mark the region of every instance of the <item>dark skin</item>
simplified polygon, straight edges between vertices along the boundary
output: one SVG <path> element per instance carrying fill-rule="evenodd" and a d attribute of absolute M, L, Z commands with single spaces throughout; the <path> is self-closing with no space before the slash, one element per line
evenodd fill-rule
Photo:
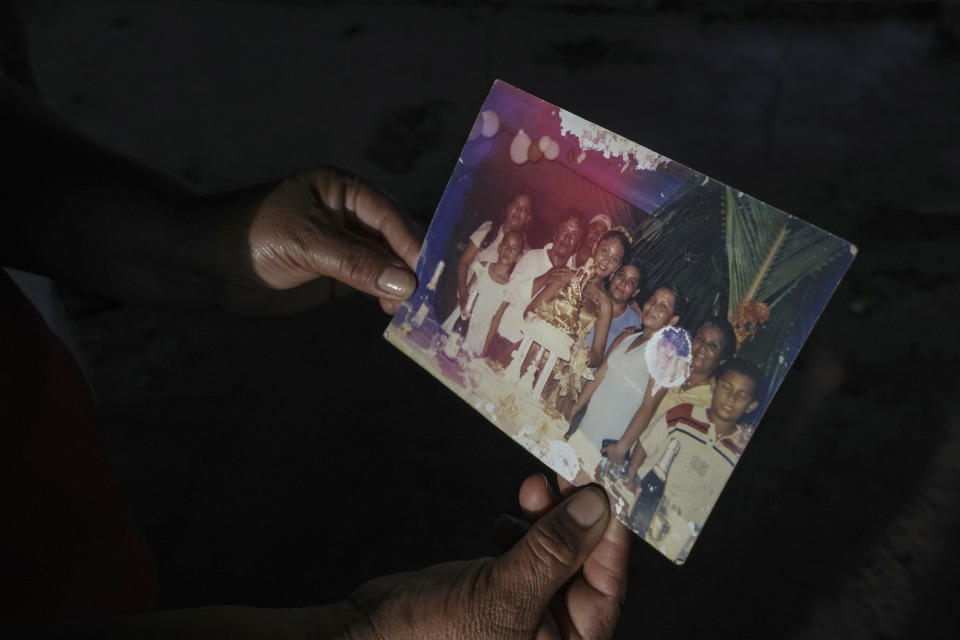
<path fill-rule="evenodd" d="M 555 230 L 552 242 L 553 246 L 547 250 L 547 255 L 553 267 L 533 280 L 532 292 L 537 292 L 550 283 L 558 280 L 567 279 L 575 272 L 566 266 L 571 255 L 579 248 L 583 235 L 582 225 L 577 218 L 569 217 L 562 221 Z"/>
<path fill-rule="evenodd" d="M 416 287 L 413 271 L 421 244 L 389 199 L 358 178 L 335 168 L 302 173 L 279 183 L 218 194 L 198 194 L 173 179 L 107 151 L 60 124 L 51 113 L 18 88 L 3 82 L 0 86 L 1 127 L 9 150 L 21 160 L 4 182 L 6 232 L 0 235 L 0 257 L 6 265 L 43 274 L 113 298 L 159 303 L 200 304 L 252 311 L 286 311 L 304 308 L 356 289 L 378 297 L 384 310 L 391 314 Z M 77 260 L 78 247 L 83 247 L 83 260 Z"/>
<path fill-rule="evenodd" d="M 597 486 L 577 488 L 559 478 L 561 496 L 554 495 L 543 475 L 528 476 L 520 488 L 519 503 L 533 525 L 509 550 L 499 557 L 444 563 L 417 571 L 375 578 L 361 586 L 346 600 L 332 605 L 291 609 L 271 609 L 229 606 L 164 611 L 33 626 L 4 630 L 16 638 L 88 638 L 105 639 L 139 637 L 188 639 L 320 639 L 381 640 L 385 638 L 419 640 L 484 640 L 489 638 L 525 640 L 533 638 L 601 640 L 611 638 L 625 593 L 631 533 L 610 513 L 608 496 Z"/>
<path fill-rule="evenodd" d="M 722 437 L 731 436 L 737 429 L 737 424 L 745 414 L 749 413 L 757 407 L 758 402 L 755 398 L 755 381 L 749 376 L 734 370 L 728 370 L 713 384 L 713 395 L 711 405 L 707 412 L 707 416 L 717 429 L 717 433 Z"/>
<path fill-rule="evenodd" d="M 603 279 L 620 267 L 625 249 L 622 243 L 614 238 L 609 238 L 598 243 L 593 255 L 596 265 L 596 272 L 583 293 L 597 302 L 597 321 L 588 361 L 588 366 L 598 366 L 602 361 L 612 315 L 612 306 L 610 298 L 602 287 Z M 555 280 L 539 292 L 524 311 L 528 313 L 554 296 L 569 282 L 570 278 Z"/>
<path fill-rule="evenodd" d="M 627 311 L 629 301 L 639 293 L 640 273 L 636 266 L 624 265 L 612 276 L 608 291 L 612 307 L 612 316 L 617 319 Z"/>
<path fill-rule="evenodd" d="M 532 216 L 532 202 L 529 196 L 521 194 L 512 199 L 508 204 L 505 212 L 503 222 L 501 227 L 505 237 L 510 231 L 520 231 L 526 226 Z M 466 300 L 468 287 L 467 277 L 469 267 L 481 249 L 471 241 L 465 249 L 458 263 L 457 270 L 458 300 Z"/>
<path fill-rule="evenodd" d="M 0 127 L 8 154 L 21 160 L 2 179 L 4 233 L 0 235 L 0 262 L 41 273 L 114 297 L 159 303 L 212 304 L 243 310 L 276 311 L 303 308 L 355 289 L 377 296 L 384 311 L 391 312 L 415 289 L 414 265 L 421 245 L 390 200 L 358 178 L 333 168 L 306 172 L 282 182 L 226 194 L 198 195 L 174 180 L 103 149 L 67 129 L 25 93 L 0 80 Z M 540 475 L 521 486 L 520 504 L 536 522 L 522 539 L 501 557 L 440 565 L 407 574 L 376 579 L 359 588 L 348 602 L 298 609 L 265 609 L 229 606 L 159 612 L 5 629 L 4 637 L 59 638 L 351 638 L 356 640 L 390 638 L 610 638 L 625 590 L 629 534 L 610 514 L 608 499 L 600 488 L 573 489 L 562 499 L 553 495 Z M 331 514 L 331 524 L 354 521 L 351 514 Z"/>
<path fill-rule="evenodd" d="M 601 220 L 596 220 L 588 225 L 586 230 L 585 237 L 576 255 L 575 263 L 577 267 L 582 267 L 591 256 L 594 250 L 596 242 L 610 229 L 605 222 Z"/>

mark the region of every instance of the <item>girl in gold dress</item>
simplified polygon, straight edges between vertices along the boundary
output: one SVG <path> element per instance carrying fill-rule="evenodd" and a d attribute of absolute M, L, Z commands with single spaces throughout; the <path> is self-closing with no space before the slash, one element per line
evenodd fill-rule
<path fill-rule="evenodd" d="M 547 403 L 564 413 L 575 401 L 584 379 L 591 379 L 589 367 L 596 367 L 602 362 L 612 315 L 612 303 L 603 286 L 603 280 L 618 269 L 631 242 L 631 237 L 619 226 L 600 237 L 589 260 L 568 279 L 555 281 L 548 285 L 535 296 L 525 311 L 528 334 L 540 345 L 559 357 L 544 391 L 546 397 L 556 396 L 557 400 Z M 595 327 L 592 344 L 585 344 L 584 337 Z"/>

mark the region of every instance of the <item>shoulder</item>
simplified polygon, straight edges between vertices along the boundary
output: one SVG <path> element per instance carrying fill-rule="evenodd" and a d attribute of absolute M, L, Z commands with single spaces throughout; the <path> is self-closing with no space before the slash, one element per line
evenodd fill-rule
<path fill-rule="evenodd" d="M 592 291 L 590 292 L 594 293 L 602 308 L 610 311 L 612 307 L 612 303 L 608 293 L 601 288 L 591 284 Z"/>
<path fill-rule="evenodd" d="M 481 233 L 485 234 L 489 232 L 493 225 L 493 223 L 490 219 L 484 222 L 475 230 L 474 234 Z"/>
<path fill-rule="evenodd" d="M 710 384 L 703 384 L 689 389 L 681 394 L 684 398 L 696 404 L 707 406 L 711 403 L 713 393 Z"/>
<path fill-rule="evenodd" d="M 698 405 L 688 402 L 674 406 L 667 411 L 664 417 L 669 429 L 680 429 L 691 431 L 696 434 L 705 436 L 709 430 L 709 424 L 704 408 Z"/>
<path fill-rule="evenodd" d="M 691 418 L 693 414 L 693 403 L 682 403 L 676 405 L 668 410 L 666 413 L 666 417 L 668 421 L 675 421 L 681 417 Z"/>
<path fill-rule="evenodd" d="M 492 228 L 493 222 L 488 220 L 481 224 L 470 236 L 471 241 L 478 246 L 487 234 Z"/>
<path fill-rule="evenodd" d="M 531 249 L 525 252 L 519 259 L 514 267 L 514 271 L 521 267 L 536 265 L 541 262 L 546 255 L 546 248 L 541 248 L 539 249 Z"/>

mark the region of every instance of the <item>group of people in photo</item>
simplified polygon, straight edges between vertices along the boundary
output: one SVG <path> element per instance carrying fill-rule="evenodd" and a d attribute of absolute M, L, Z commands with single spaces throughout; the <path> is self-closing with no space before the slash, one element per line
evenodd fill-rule
<path fill-rule="evenodd" d="M 589 216 L 573 207 L 549 218 L 556 220 L 549 243 L 534 249 L 527 244 L 527 229 L 538 222 L 536 202 L 528 192 L 513 193 L 497 218 L 484 222 L 471 234 L 457 265 L 457 306 L 441 327 L 450 335 L 458 318 L 467 326 L 460 353 L 466 358 L 483 359 L 500 374 L 526 375 L 545 410 L 568 421 L 569 427 L 563 438 L 568 440 L 578 431 L 617 469 L 628 492 L 639 493 L 645 475 L 657 471 L 664 474 L 672 508 L 689 522 L 701 526 L 749 438 L 749 429 L 740 423 L 757 405 L 761 377 L 755 366 L 734 357 L 738 340 L 729 320 L 716 316 L 701 323 L 691 335 L 689 376 L 673 389 L 661 386 L 652 378 L 644 352 L 655 334 L 666 326 L 682 327 L 686 302 L 676 287 L 665 283 L 647 284 L 642 260 L 630 254 L 632 237 L 603 213 Z M 656 465 L 670 448 L 669 475 Z"/>

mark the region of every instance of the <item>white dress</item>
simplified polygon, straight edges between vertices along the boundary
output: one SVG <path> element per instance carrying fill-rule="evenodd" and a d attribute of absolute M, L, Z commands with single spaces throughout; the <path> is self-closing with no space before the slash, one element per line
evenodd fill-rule
<path fill-rule="evenodd" d="M 600 450 L 604 439 L 618 440 L 626 430 L 631 420 L 643 402 L 649 377 L 649 373 L 645 357 L 646 343 L 626 353 L 629 346 L 643 337 L 639 335 L 624 340 L 608 354 L 607 369 L 602 381 L 593 393 L 580 426 L 580 431 Z"/>
<path fill-rule="evenodd" d="M 493 263 L 474 263 L 469 272 L 477 277 L 471 289 L 476 288 L 478 293 L 471 315 L 466 337 L 462 346 L 473 355 L 478 355 L 483 348 L 493 317 L 504 299 L 507 284 L 499 284 L 489 275 L 489 270 Z"/>
<path fill-rule="evenodd" d="M 497 232 L 491 243 L 485 248 L 480 248 L 482 243 L 488 232 L 492 229 L 493 221 L 486 221 L 479 226 L 470 236 L 470 242 L 478 247 L 478 251 L 473 261 L 471 266 L 480 262 L 487 262 L 492 263 L 498 261 L 498 249 L 504 235 L 502 226 Z"/>
<path fill-rule="evenodd" d="M 471 270 L 482 262 L 495 263 L 499 258 L 498 249 L 504 235 L 502 226 L 497 232 L 491 243 L 485 248 L 481 249 L 480 246 L 487 234 L 493 227 L 493 221 L 485 221 L 469 237 L 469 242 L 479 249 L 468 267 L 467 280 L 469 282 Z M 449 335 L 460 313 L 460 302 L 459 299 L 453 310 L 440 327 Z"/>

